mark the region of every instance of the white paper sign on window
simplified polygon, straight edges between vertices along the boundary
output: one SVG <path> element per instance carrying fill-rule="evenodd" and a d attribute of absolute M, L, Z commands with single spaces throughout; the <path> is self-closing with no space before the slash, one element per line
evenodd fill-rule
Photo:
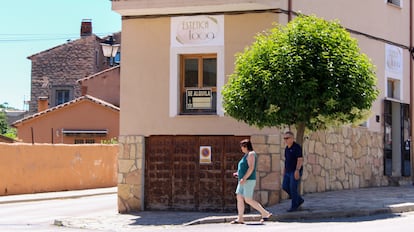
<path fill-rule="evenodd" d="M 403 71 L 403 60 L 402 56 L 403 56 L 403 49 L 392 45 L 386 44 L 385 51 L 385 73 L 386 77 L 391 77 L 397 79 L 402 79 Z"/>
<path fill-rule="evenodd" d="M 224 15 L 201 15 L 199 16 L 191 16 L 175 17 L 171 18 L 171 47 L 198 46 L 224 46 Z"/>

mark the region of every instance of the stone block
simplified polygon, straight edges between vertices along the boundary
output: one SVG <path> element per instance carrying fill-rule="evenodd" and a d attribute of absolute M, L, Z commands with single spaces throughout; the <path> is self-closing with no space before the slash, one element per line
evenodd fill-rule
<path fill-rule="evenodd" d="M 125 200 L 119 197 L 118 198 L 118 212 L 121 213 L 127 213 L 131 210 L 126 203 Z"/>
<path fill-rule="evenodd" d="M 266 191 L 256 191 L 254 195 L 254 199 L 255 199 L 263 205 L 267 205 L 268 203 L 268 192 Z"/>
<path fill-rule="evenodd" d="M 129 148 L 129 158 L 132 160 L 136 159 L 136 144 L 128 144 Z"/>
<path fill-rule="evenodd" d="M 310 175 L 306 178 L 306 181 L 302 181 L 303 185 L 303 191 L 306 193 L 311 193 L 316 192 L 317 187 L 316 176 Z"/>
<path fill-rule="evenodd" d="M 269 200 L 268 205 L 272 205 L 280 203 L 281 198 L 280 193 L 280 191 L 273 191 L 269 193 Z"/>
<path fill-rule="evenodd" d="M 307 149 L 308 153 L 315 153 L 315 141 L 313 140 L 309 140 L 307 144 Z"/>
<path fill-rule="evenodd" d="M 269 153 L 268 145 L 264 144 L 254 144 L 253 147 L 255 151 L 259 154 L 265 153 Z"/>
<path fill-rule="evenodd" d="M 124 179 L 124 174 L 123 173 L 119 173 L 117 174 L 118 180 L 118 182 L 116 183 L 121 184 L 125 184 Z"/>
<path fill-rule="evenodd" d="M 314 153 L 318 155 L 323 155 L 325 153 L 325 149 L 323 143 L 321 142 L 316 142 L 315 145 L 315 151 Z"/>
<path fill-rule="evenodd" d="M 320 176 L 321 174 L 322 169 L 320 165 L 316 164 L 311 166 L 312 168 L 312 175 L 316 176 Z"/>
<path fill-rule="evenodd" d="M 126 202 L 126 205 L 127 203 L 129 209 L 131 209 L 128 211 L 140 211 L 142 210 L 141 201 L 141 200 L 134 197 L 133 198 L 129 198 Z"/>
<path fill-rule="evenodd" d="M 266 175 L 265 177 L 261 178 L 260 183 L 261 190 L 269 190 L 273 191 L 280 190 L 281 186 L 280 179 L 280 174 L 278 173 L 273 172 Z"/>
<path fill-rule="evenodd" d="M 336 134 L 331 134 L 327 136 L 326 143 L 329 144 L 336 144 L 338 143 L 338 139 Z"/>
<path fill-rule="evenodd" d="M 251 141 L 253 145 L 254 149 L 257 145 L 262 144 L 266 144 L 267 142 L 267 136 L 265 135 L 252 135 L 251 137 Z"/>
<path fill-rule="evenodd" d="M 280 145 L 281 143 L 281 135 L 277 134 L 275 135 L 268 135 L 267 142 L 267 144 L 274 145 Z"/>
<path fill-rule="evenodd" d="M 141 185 L 143 176 L 145 174 L 140 170 L 136 170 L 134 171 L 129 173 L 125 175 L 125 184 L 134 185 Z"/>
<path fill-rule="evenodd" d="M 268 152 L 271 153 L 275 153 L 280 154 L 281 149 L 280 145 L 268 145 Z"/>
<path fill-rule="evenodd" d="M 118 168 L 119 172 L 124 173 L 129 173 L 129 172 L 134 170 L 136 169 L 135 165 L 135 161 L 133 160 L 118 160 Z"/>
<path fill-rule="evenodd" d="M 318 156 L 314 154 L 309 154 L 305 157 L 307 164 L 312 165 L 317 164 L 318 162 Z"/>
<path fill-rule="evenodd" d="M 258 156 L 257 171 L 262 172 L 270 172 L 271 170 L 271 156 L 268 154 L 262 154 Z"/>
<path fill-rule="evenodd" d="M 124 136 L 120 135 L 118 138 L 118 143 L 120 144 L 124 144 L 126 141 L 126 136 Z"/>
<path fill-rule="evenodd" d="M 131 197 L 130 186 L 131 185 L 123 184 L 118 184 L 118 197 L 120 197 L 122 199 L 127 199 Z"/>
<path fill-rule="evenodd" d="M 281 171 L 283 166 L 282 166 L 280 158 L 280 155 L 274 155 L 270 156 L 272 157 L 271 161 L 272 169 L 271 171 L 273 172 L 277 172 L 281 173 L 279 172 Z"/>

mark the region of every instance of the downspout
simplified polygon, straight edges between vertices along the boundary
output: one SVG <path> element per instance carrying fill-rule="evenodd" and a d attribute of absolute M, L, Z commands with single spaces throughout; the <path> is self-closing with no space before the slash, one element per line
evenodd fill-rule
<path fill-rule="evenodd" d="M 292 17 L 292 0 L 288 0 L 288 22 L 290 22 Z"/>
<path fill-rule="evenodd" d="M 412 106 L 414 102 L 413 95 L 413 89 L 414 91 L 413 84 L 413 58 L 414 60 L 413 40 L 412 42 L 413 36 L 412 20 L 413 18 L 412 1 L 409 1 L 409 62 L 409 69 L 410 95 L 410 102 L 409 106 L 410 114 L 410 124 L 411 130 L 410 141 L 410 152 L 411 168 L 410 172 L 412 180 L 412 184 L 414 185 L 414 174 L 413 176 L 414 164 L 412 142 L 413 128 L 412 124 L 413 120 L 413 114 L 414 116 L 413 110 L 413 106 Z"/>

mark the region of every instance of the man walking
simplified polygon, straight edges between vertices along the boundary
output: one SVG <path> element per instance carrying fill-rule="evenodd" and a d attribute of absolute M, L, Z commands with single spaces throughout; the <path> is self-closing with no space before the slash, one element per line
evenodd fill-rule
<path fill-rule="evenodd" d="M 298 188 L 303 171 L 303 162 L 302 147 L 294 141 L 294 135 L 292 131 L 287 131 L 284 135 L 284 140 L 286 145 L 285 150 L 285 162 L 282 187 L 287 193 L 291 199 L 291 208 L 287 212 L 293 212 L 298 210 L 300 206 L 304 203 L 304 199 L 300 195 L 298 192 Z"/>

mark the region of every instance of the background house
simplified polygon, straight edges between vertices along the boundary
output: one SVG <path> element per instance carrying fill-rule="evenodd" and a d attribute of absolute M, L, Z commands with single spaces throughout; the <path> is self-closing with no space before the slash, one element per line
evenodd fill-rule
<path fill-rule="evenodd" d="M 121 38 L 120 32 L 101 39 L 92 33 L 92 21 L 84 20 L 81 25 L 81 38 L 38 53 L 29 57 L 32 61 L 31 99 L 28 116 L 16 121 L 11 125 L 17 128 L 17 138 L 23 142 L 38 143 L 99 143 L 117 139 L 119 132 L 120 80 L 119 51 L 113 57 L 105 57 L 102 51 L 102 43 L 111 42 L 120 42 Z"/>
<path fill-rule="evenodd" d="M 82 95 L 89 95 L 94 97 L 105 101 L 119 107 L 120 105 L 120 65 L 114 67 L 106 69 L 100 72 L 94 74 L 90 76 L 77 80 L 77 82 L 81 87 Z"/>
<path fill-rule="evenodd" d="M 99 143 L 116 139 L 119 134 L 119 107 L 88 95 L 85 95 L 70 101 L 51 108 L 41 110 L 37 113 L 13 123 L 13 126 L 17 128 L 17 136 L 20 141 L 27 143 L 59 143 L 74 144 Z M 47 101 L 38 103 L 46 105 Z"/>
<path fill-rule="evenodd" d="M 53 107 L 72 100 L 82 95 L 81 87 L 76 81 L 102 71 L 110 67 L 110 60 L 103 55 L 101 43 L 105 42 L 108 37 L 102 39 L 92 33 L 92 20 L 82 20 L 80 30 L 80 38 L 35 54 L 28 57 L 32 62 L 31 83 L 31 99 L 29 103 L 29 114 L 33 114 L 37 112 L 38 108 L 38 98 L 48 98 L 48 107 Z M 116 43 L 120 43 L 121 39 L 120 33 L 116 33 L 110 36 L 115 39 Z"/>

